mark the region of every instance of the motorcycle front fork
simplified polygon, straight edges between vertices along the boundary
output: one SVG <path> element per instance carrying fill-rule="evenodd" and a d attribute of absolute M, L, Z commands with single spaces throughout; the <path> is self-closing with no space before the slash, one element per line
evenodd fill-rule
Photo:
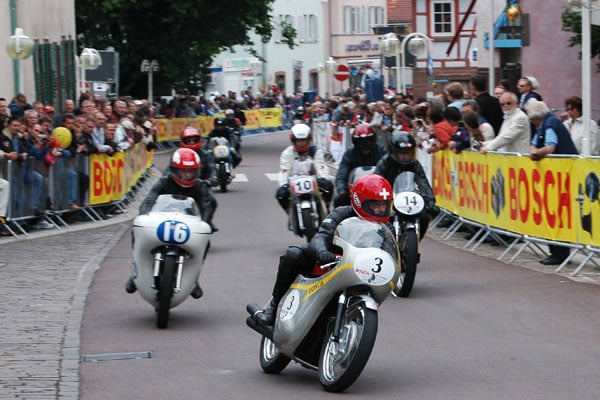
<path fill-rule="evenodd" d="M 339 342 L 340 337 L 341 333 L 342 319 L 347 307 L 346 302 L 346 293 L 344 290 L 340 295 L 338 299 L 338 304 L 334 329 L 332 333 L 332 337 L 334 342 Z"/>
<path fill-rule="evenodd" d="M 163 255 L 160 251 L 154 254 L 154 264 L 153 271 L 154 283 L 151 288 L 155 289 L 159 286 L 161 264 L 164 259 Z M 184 256 L 180 254 L 177 261 L 177 269 L 176 284 L 174 289 L 174 293 L 179 293 L 181 290 L 182 274 L 183 270 Z"/>

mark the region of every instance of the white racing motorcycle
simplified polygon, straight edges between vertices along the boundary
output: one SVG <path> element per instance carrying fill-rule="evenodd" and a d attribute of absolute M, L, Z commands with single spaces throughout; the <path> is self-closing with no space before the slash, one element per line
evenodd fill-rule
<path fill-rule="evenodd" d="M 313 170 L 313 164 L 311 159 L 307 158 L 294 160 L 288 181 L 290 186 L 290 205 L 288 225 L 290 229 L 298 236 L 306 238 L 307 242 L 311 240 L 318 230 L 319 225 L 326 215 L 325 206 L 321 196 L 317 182 L 317 178 Z"/>
<path fill-rule="evenodd" d="M 227 185 L 230 184 L 233 179 L 232 172 L 231 149 L 229 141 L 224 137 L 215 137 L 211 138 L 210 145 L 212 149 L 213 155 L 215 161 L 217 172 L 218 185 L 220 188 L 221 192 L 227 192 Z"/>
<path fill-rule="evenodd" d="M 393 234 L 385 225 L 364 221 L 356 216 L 343 221 L 338 226 L 332 243 L 341 249 L 342 255 L 337 262 L 316 268 L 311 276 L 299 275 L 279 303 L 274 327 L 257 324 L 253 317 L 263 309 L 255 304 L 248 304 L 247 309 L 250 315 L 246 321 L 248 326 L 262 335 L 259 354 L 261 367 L 267 373 L 275 374 L 280 372 L 293 360 L 305 367 L 319 371 L 320 382 L 328 392 L 341 392 L 354 383 L 367 363 L 375 342 L 378 325 L 378 307 L 389 295 L 400 272 L 399 254 Z"/>
<path fill-rule="evenodd" d="M 157 328 L 162 329 L 167 328 L 170 309 L 180 304 L 191 294 L 194 289 L 210 244 L 209 240 L 211 229 L 209 225 L 201 219 L 199 210 L 193 198 L 173 195 L 160 195 L 148 214 L 137 216 L 133 222 L 133 274 L 135 284 L 142 298 L 154 307 L 157 315 Z"/>
<path fill-rule="evenodd" d="M 408 297 L 413 287 L 417 270 L 417 265 L 420 260 L 419 245 L 420 239 L 419 218 L 425 209 L 425 202 L 416 185 L 414 172 L 408 171 L 404 171 L 397 176 L 394 182 L 393 188 L 394 208 L 395 211 L 392 220 L 394 231 L 402 257 L 402 269 L 396 286 L 392 293 L 394 296 L 403 297 Z"/>

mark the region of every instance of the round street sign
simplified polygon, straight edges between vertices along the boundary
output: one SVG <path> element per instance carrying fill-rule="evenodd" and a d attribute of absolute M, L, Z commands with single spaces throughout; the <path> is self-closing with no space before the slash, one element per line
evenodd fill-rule
<path fill-rule="evenodd" d="M 335 79 L 339 81 L 344 81 L 348 79 L 350 74 L 349 72 L 349 68 L 345 65 L 344 64 L 340 64 L 337 68 L 337 70 L 335 74 L 334 75 Z"/>

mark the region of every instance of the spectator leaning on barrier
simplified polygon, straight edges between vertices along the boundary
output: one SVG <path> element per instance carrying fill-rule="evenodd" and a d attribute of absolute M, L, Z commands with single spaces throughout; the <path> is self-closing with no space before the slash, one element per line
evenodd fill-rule
<path fill-rule="evenodd" d="M 557 154 L 576 155 L 578 152 L 572 140 L 568 130 L 558 118 L 552 114 L 546 104 L 542 101 L 530 100 L 526 106 L 529 117 L 532 124 L 536 129 L 531 141 L 531 145 L 529 149 L 529 156 L 531 160 L 538 161 L 551 154 Z M 555 265 L 560 264 L 569 256 L 570 248 L 565 246 L 555 245 L 549 245 L 550 255 L 539 262 L 545 265 Z"/>
<path fill-rule="evenodd" d="M 518 107 L 517 96 L 511 92 L 506 92 L 501 95 L 500 102 L 505 116 L 499 133 L 493 140 L 485 142 L 480 149 L 480 153 L 484 154 L 490 151 L 496 151 L 522 153 L 523 154 L 528 152 L 531 136 L 531 128 L 528 116 Z"/>
<path fill-rule="evenodd" d="M 103 140 L 101 144 L 96 144 L 96 141 L 94 141 L 97 147 L 98 153 L 103 153 L 111 156 L 117 152 L 121 151 L 118 145 L 114 140 L 117 127 L 118 123 L 113 121 L 108 121 L 105 125 L 104 131 Z"/>

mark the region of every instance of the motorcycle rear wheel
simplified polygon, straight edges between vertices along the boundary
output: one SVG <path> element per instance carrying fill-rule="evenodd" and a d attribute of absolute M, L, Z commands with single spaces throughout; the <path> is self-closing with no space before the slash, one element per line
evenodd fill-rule
<path fill-rule="evenodd" d="M 221 163 L 220 165 L 219 163 L 219 176 L 218 176 L 220 187 L 221 192 L 227 192 L 227 184 L 228 178 L 225 163 Z"/>
<path fill-rule="evenodd" d="M 291 359 L 283 354 L 281 354 L 273 342 L 268 338 L 263 336 L 261 342 L 259 355 L 261 367 L 265 373 L 273 374 L 277 374 L 287 367 L 291 360 Z"/>
<path fill-rule="evenodd" d="M 339 341 L 334 341 L 330 330 L 322 348 L 319 363 L 319 375 L 321 383 L 325 390 L 329 392 L 341 392 L 354 383 L 364 368 L 370 356 L 375 342 L 378 326 L 378 312 L 367 308 L 362 301 L 349 307 L 345 314 Z"/>
<path fill-rule="evenodd" d="M 175 255 L 166 255 L 163 262 L 158 293 L 157 321 L 156 322 L 157 328 L 162 329 L 167 328 L 172 298 L 174 290 L 175 275 L 176 267 L 176 259 Z"/>
<path fill-rule="evenodd" d="M 413 287 L 416 275 L 418 260 L 418 252 L 419 245 L 418 236 L 416 230 L 406 230 L 404 239 L 400 243 L 401 246 L 402 270 L 398 279 L 396 286 L 393 291 L 396 296 L 401 297 L 408 297 Z"/>

